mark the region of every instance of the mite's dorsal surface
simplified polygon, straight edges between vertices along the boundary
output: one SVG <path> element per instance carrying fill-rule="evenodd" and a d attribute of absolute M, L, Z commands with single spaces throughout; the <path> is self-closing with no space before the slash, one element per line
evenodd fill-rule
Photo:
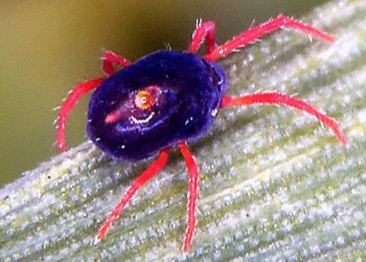
<path fill-rule="evenodd" d="M 136 62 L 112 75 L 95 91 L 91 98 L 89 106 L 87 132 L 90 138 L 96 145 L 113 158 L 124 160 L 140 160 L 156 154 L 164 148 L 175 145 L 179 141 L 191 141 L 202 137 L 208 130 L 212 122 L 214 112 L 218 110 L 222 97 L 226 90 L 226 81 L 224 73 L 220 67 L 213 63 L 207 62 L 200 56 L 185 52 L 171 51 L 159 51 L 142 58 Z M 150 100 L 151 104 L 141 107 L 140 96 L 145 100 Z M 108 120 L 114 118 L 114 121 Z"/>

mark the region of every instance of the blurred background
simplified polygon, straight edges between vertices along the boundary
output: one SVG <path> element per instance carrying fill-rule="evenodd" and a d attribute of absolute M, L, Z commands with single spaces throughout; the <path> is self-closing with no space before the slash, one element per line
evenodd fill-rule
<path fill-rule="evenodd" d="M 38 164 L 59 153 L 54 144 L 56 132 L 53 124 L 58 112 L 53 110 L 73 87 L 84 80 L 101 75 L 100 60 L 104 50 L 112 50 L 133 61 L 140 57 L 159 49 L 165 49 L 168 45 L 173 49 L 183 50 L 188 47 L 195 25 L 196 19 L 211 20 L 216 23 L 217 40 L 219 44 L 251 26 L 254 20 L 256 25 L 282 13 L 290 16 L 299 17 L 305 14 L 315 7 L 326 2 L 325 0 L 225 0 L 205 1 L 201 0 L 171 1 L 166 0 L 152 1 L 145 0 L 137 1 L 119 1 L 115 0 L 105 1 L 94 0 L 84 1 L 18 1 L 2 0 L 0 4 L 0 181 L 0 187 L 18 178 L 23 171 L 36 168 Z M 75 146 L 87 140 L 85 129 L 87 105 L 89 96 L 87 95 L 79 103 L 70 116 L 67 131 L 67 142 L 69 147 Z M 245 91 L 245 82 L 242 89 Z"/>

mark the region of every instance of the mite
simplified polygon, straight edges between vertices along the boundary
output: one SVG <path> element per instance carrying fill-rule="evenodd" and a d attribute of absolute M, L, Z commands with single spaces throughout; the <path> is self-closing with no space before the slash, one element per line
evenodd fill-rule
<path fill-rule="evenodd" d="M 111 226 L 118 218 L 125 207 L 137 191 L 166 165 L 170 149 L 177 145 L 187 165 L 189 177 L 189 187 L 187 210 L 187 225 L 183 247 L 183 252 L 188 252 L 191 247 L 196 224 L 196 208 L 198 193 L 199 170 L 195 160 L 187 146 L 187 142 L 196 141 L 206 134 L 219 110 L 229 107 L 257 104 L 281 104 L 301 110 L 315 117 L 332 130 L 342 144 L 346 144 L 347 140 L 336 121 L 323 114 L 305 102 L 285 94 L 274 92 L 258 93 L 234 97 L 226 96 L 227 80 L 224 72 L 215 61 L 248 44 L 252 43 L 259 38 L 284 27 L 294 29 L 329 43 L 335 42 L 333 37 L 311 26 L 285 16 L 281 16 L 243 32 L 220 46 L 215 45 L 215 26 L 213 22 L 205 22 L 198 24 L 193 34 L 192 41 L 187 51 L 174 51 L 166 50 L 154 52 L 133 63 L 123 57 L 108 51 L 104 54 L 102 68 L 108 76 L 89 80 L 75 87 L 61 106 L 58 119 L 57 146 L 62 151 L 66 151 L 65 136 L 66 121 L 69 113 L 81 96 L 90 91 L 95 90 L 90 100 L 88 112 L 87 134 L 94 144 L 113 159 L 124 161 L 136 161 L 159 155 L 146 170 L 132 182 L 130 187 L 101 227 L 97 235 L 98 240 L 103 238 Z M 206 54 L 202 56 L 195 54 L 206 40 Z M 115 71 L 114 66 L 120 66 L 121 70 Z"/>

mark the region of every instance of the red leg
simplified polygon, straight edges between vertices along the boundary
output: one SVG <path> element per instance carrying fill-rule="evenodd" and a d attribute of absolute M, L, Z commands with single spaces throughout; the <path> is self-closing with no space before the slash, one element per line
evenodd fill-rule
<path fill-rule="evenodd" d="M 73 89 L 64 102 L 61 107 L 59 112 L 57 128 L 57 136 L 56 143 L 58 148 L 62 152 L 67 150 L 65 142 L 65 132 L 66 122 L 68 115 L 81 96 L 86 93 L 100 86 L 100 85 L 106 78 L 96 78 L 98 79 L 89 80 L 85 82 L 80 84 Z"/>
<path fill-rule="evenodd" d="M 261 37 L 284 27 L 287 28 L 291 28 L 302 32 L 311 36 L 313 36 L 330 43 L 334 42 L 334 38 L 331 36 L 311 26 L 285 16 L 280 16 L 263 24 L 254 27 L 244 32 L 223 44 L 224 45 L 219 46 L 210 53 L 204 56 L 205 59 L 209 61 L 214 61 L 227 55 L 237 49 L 243 47 L 248 44 L 253 42 Z"/>
<path fill-rule="evenodd" d="M 341 130 L 336 121 L 321 113 L 315 109 L 315 108 L 301 100 L 279 93 L 259 93 L 255 94 L 237 97 L 230 97 L 226 96 L 222 99 L 221 103 L 220 108 L 223 108 L 231 106 L 241 106 L 255 104 L 284 104 L 291 107 L 304 111 L 314 116 L 321 122 L 331 129 L 338 138 L 342 144 L 347 144 L 347 139 Z"/>
<path fill-rule="evenodd" d="M 192 41 L 188 49 L 188 52 L 192 53 L 196 53 L 202 44 L 206 37 L 206 53 L 208 54 L 212 52 L 215 48 L 216 47 L 215 40 L 215 25 L 214 23 L 209 21 L 210 22 L 205 22 L 199 25 L 198 26 L 194 32 L 192 37 Z"/>
<path fill-rule="evenodd" d="M 132 63 L 130 61 L 123 57 L 116 54 L 111 51 L 106 51 L 103 56 L 102 59 L 102 69 L 106 74 L 111 75 L 115 73 L 115 68 L 114 70 L 113 65 L 117 65 L 123 68 L 128 66 Z"/>
<path fill-rule="evenodd" d="M 198 176 L 199 178 L 198 168 L 194 158 L 190 152 L 185 142 L 179 142 L 178 146 L 185 160 L 186 164 L 189 174 L 189 189 L 187 209 L 187 215 L 188 217 L 186 233 L 184 243 L 183 252 L 189 252 L 192 242 L 194 231 L 196 224 L 196 216 L 195 218 L 196 205 L 198 197 Z"/>
<path fill-rule="evenodd" d="M 126 206 L 138 190 L 147 182 L 156 175 L 163 169 L 167 162 L 170 149 L 170 147 L 161 151 L 159 155 L 158 159 L 151 163 L 149 167 L 138 177 L 134 181 L 117 206 L 113 209 L 111 213 L 107 219 L 99 230 L 97 236 L 98 240 L 101 240 L 106 234 L 111 225 L 117 220 L 125 206 Z"/>

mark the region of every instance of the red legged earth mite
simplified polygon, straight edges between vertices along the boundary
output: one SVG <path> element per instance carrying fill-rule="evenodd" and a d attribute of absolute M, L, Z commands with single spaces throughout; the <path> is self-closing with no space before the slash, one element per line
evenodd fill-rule
<path fill-rule="evenodd" d="M 65 129 L 67 116 L 80 97 L 84 94 L 95 89 L 89 104 L 87 131 L 89 138 L 104 152 L 113 159 L 128 161 L 138 161 L 158 154 L 158 158 L 139 176 L 135 180 L 101 227 L 97 235 L 98 240 L 103 238 L 111 226 L 118 218 L 125 207 L 137 191 L 166 165 L 171 147 L 177 145 L 186 163 L 189 176 L 187 222 L 183 251 L 188 252 L 191 248 L 196 222 L 196 208 L 198 192 L 198 167 L 194 158 L 187 147 L 187 143 L 199 139 L 207 133 L 219 109 L 235 106 L 258 104 L 283 104 L 303 111 L 315 117 L 332 130 L 342 144 L 346 144 L 347 140 L 336 121 L 323 114 L 304 101 L 277 92 L 260 93 L 231 97 L 225 95 L 227 84 L 225 73 L 215 61 L 248 44 L 265 35 L 284 27 L 294 29 L 329 43 L 335 42 L 333 37 L 311 26 L 285 16 L 280 16 L 272 20 L 243 32 L 220 46 L 215 45 L 215 26 L 213 22 L 204 22 L 198 25 L 193 34 L 193 39 L 187 51 L 158 51 L 148 55 L 133 63 L 124 58 L 109 51 L 104 54 L 102 70 L 109 76 L 89 80 L 75 87 L 61 106 L 58 121 L 57 145 L 61 151 L 65 151 Z M 195 53 L 206 40 L 206 55 L 200 56 Z M 117 72 L 113 69 L 114 64 L 123 68 Z"/>

